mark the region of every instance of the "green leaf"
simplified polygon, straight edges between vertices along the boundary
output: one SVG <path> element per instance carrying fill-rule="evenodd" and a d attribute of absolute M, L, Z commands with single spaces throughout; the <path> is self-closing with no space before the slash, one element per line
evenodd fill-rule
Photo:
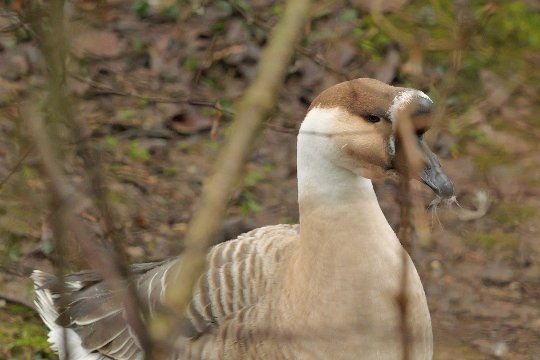
<path fill-rule="evenodd" d="M 132 7 L 132 11 L 134 11 L 138 17 L 143 18 L 147 17 L 149 14 L 150 9 L 150 5 L 148 1 L 146 0 L 136 0 Z"/>
<path fill-rule="evenodd" d="M 139 140 L 135 140 L 131 142 L 130 147 L 129 154 L 132 159 L 137 160 L 147 161 L 151 159 L 151 156 L 147 148 L 144 147 Z"/>
<path fill-rule="evenodd" d="M 349 8 L 344 10 L 340 13 L 339 17 L 342 22 L 350 22 L 357 19 L 358 17 L 358 10 L 354 8 Z"/>
<path fill-rule="evenodd" d="M 180 14 L 180 10 L 177 4 L 165 7 L 161 12 L 161 15 L 166 19 L 172 21 L 176 21 L 178 18 Z"/>
<path fill-rule="evenodd" d="M 126 121 L 131 119 L 134 118 L 137 112 L 133 109 L 122 109 L 118 111 L 118 115 L 121 120 Z"/>
<path fill-rule="evenodd" d="M 188 71 L 193 72 L 197 70 L 198 66 L 198 62 L 196 58 L 194 57 L 188 56 L 190 57 L 185 58 L 183 64 L 183 65 Z"/>
<path fill-rule="evenodd" d="M 248 191 L 244 191 L 243 194 L 244 200 L 240 206 L 240 210 L 242 215 L 245 216 L 256 213 L 262 210 L 262 207 L 255 198 L 254 194 Z"/>
<path fill-rule="evenodd" d="M 150 103 L 150 99 L 148 97 L 144 96 L 138 99 L 138 106 L 143 108 L 148 106 Z"/>
<path fill-rule="evenodd" d="M 111 135 L 110 135 L 106 137 L 106 144 L 112 148 L 117 147 L 118 143 L 118 139 L 115 137 Z"/>
<path fill-rule="evenodd" d="M 253 170 L 254 171 L 250 171 L 245 175 L 244 180 L 244 185 L 248 187 L 253 187 L 257 185 L 260 181 L 264 179 L 264 175 L 261 171 Z"/>

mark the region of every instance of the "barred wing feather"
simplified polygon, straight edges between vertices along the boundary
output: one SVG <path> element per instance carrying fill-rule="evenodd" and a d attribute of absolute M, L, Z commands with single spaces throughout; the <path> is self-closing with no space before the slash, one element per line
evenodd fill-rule
<path fill-rule="evenodd" d="M 207 257 L 206 269 L 195 287 L 192 300 L 187 312 L 188 326 L 185 330 L 188 344 L 190 338 L 198 338 L 203 335 L 216 332 L 225 320 L 232 317 L 243 309 L 257 304 L 258 300 L 270 291 L 277 264 L 286 258 L 287 248 L 298 235 L 298 227 L 290 225 L 277 225 L 260 228 L 241 235 L 237 239 L 222 243 L 212 248 Z M 71 360 L 96 360 L 109 359 L 130 360 L 142 358 L 140 346 L 126 321 L 122 301 L 102 280 L 96 273 L 87 271 L 70 275 L 65 278 L 65 294 L 67 306 L 63 312 L 59 312 L 60 284 L 57 277 L 35 270 L 32 275 L 36 288 L 36 303 L 39 313 L 50 330 L 49 340 L 62 359 L 66 357 L 63 351 L 63 329 L 67 329 L 67 345 Z M 182 261 L 181 257 L 156 263 L 135 264 L 131 266 L 130 271 L 146 311 L 152 314 L 161 306 L 168 286 L 175 286 L 170 270 L 177 262 Z"/>

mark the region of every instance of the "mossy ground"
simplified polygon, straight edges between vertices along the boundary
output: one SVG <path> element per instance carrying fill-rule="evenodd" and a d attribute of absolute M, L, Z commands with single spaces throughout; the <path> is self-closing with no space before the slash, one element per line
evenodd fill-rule
<path fill-rule="evenodd" d="M 487 250 L 515 250 L 519 244 L 518 237 L 514 234 L 498 230 L 494 231 L 476 231 L 471 235 L 469 239 L 469 243 L 473 246 L 480 246 Z"/>
<path fill-rule="evenodd" d="M 515 229 L 526 223 L 536 215 L 536 209 L 530 205 L 501 202 L 492 206 L 492 208 L 487 217 L 486 230 L 479 229 L 464 235 L 467 243 L 474 247 L 480 247 L 487 250 L 517 250 L 521 242 L 518 234 Z"/>
<path fill-rule="evenodd" d="M 523 204 L 500 203 L 495 208 L 491 217 L 502 227 L 508 230 L 512 230 L 516 227 L 524 223 L 529 220 L 535 216 L 537 212 L 535 208 L 529 205 Z"/>
<path fill-rule="evenodd" d="M 50 349 L 47 340 L 47 333 L 38 315 L 33 311 L 29 310 L 26 306 L 8 303 L 3 302 L 0 307 L 0 360 L 37 360 L 54 359 L 54 355 Z"/>

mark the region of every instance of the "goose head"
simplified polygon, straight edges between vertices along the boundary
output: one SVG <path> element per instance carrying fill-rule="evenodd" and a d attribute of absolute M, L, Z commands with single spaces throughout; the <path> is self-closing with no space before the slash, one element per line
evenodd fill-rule
<path fill-rule="evenodd" d="M 424 133 L 430 128 L 434 106 L 431 99 L 423 92 L 415 89 L 395 87 L 373 79 L 361 78 L 337 84 L 324 91 L 314 99 L 302 124 L 298 140 L 299 152 L 317 152 L 316 156 L 304 154 L 303 160 L 327 162 L 364 178 L 375 179 L 395 173 L 404 173 L 406 168 L 404 164 L 404 148 L 397 133 L 397 123 L 401 111 L 407 111 L 410 115 L 417 148 L 424 158 L 425 169 L 417 176 L 439 196 L 443 198 L 451 198 L 454 194 L 453 184 L 443 170 L 437 157 L 429 148 L 424 139 Z"/>

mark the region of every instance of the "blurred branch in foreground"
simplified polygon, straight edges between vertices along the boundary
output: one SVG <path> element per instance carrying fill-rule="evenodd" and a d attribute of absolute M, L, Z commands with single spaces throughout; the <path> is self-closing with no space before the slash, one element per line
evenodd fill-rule
<path fill-rule="evenodd" d="M 408 310 L 408 304 L 409 300 L 407 295 L 408 271 L 408 266 L 407 252 L 412 257 L 414 250 L 413 231 L 411 215 L 412 201 L 410 183 L 411 174 L 419 173 L 424 163 L 423 156 L 416 145 L 416 140 L 414 137 L 414 130 L 411 117 L 412 110 L 411 105 L 399 113 L 396 120 L 397 126 L 397 134 L 404 151 L 402 152 L 404 159 L 397 162 L 404 164 L 401 172 L 399 193 L 400 215 L 400 224 L 398 237 L 403 246 L 407 250 L 402 253 L 401 289 L 397 300 L 400 311 L 400 330 L 402 338 L 402 347 L 403 353 L 402 360 L 409 360 L 410 337 L 407 325 Z"/>
<path fill-rule="evenodd" d="M 46 87 L 46 97 L 33 102 L 24 103 L 20 111 L 41 158 L 43 172 L 48 181 L 51 198 L 50 210 L 53 215 L 53 228 L 58 266 L 58 276 L 61 280 L 67 267 L 68 256 L 67 252 L 68 236 L 73 234 L 93 270 L 102 276 L 109 284 L 110 288 L 118 290 L 118 294 L 125 306 L 127 320 L 137 337 L 142 348 L 150 354 L 151 343 L 140 314 L 137 295 L 127 276 L 127 270 L 124 259 L 122 235 L 115 228 L 112 212 L 105 195 L 104 183 L 100 171 L 99 158 L 87 142 L 81 142 L 77 150 L 83 160 L 83 166 L 88 177 L 91 199 L 100 211 L 108 235 L 111 239 L 112 247 L 97 243 L 88 235 L 89 231 L 76 216 L 73 186 L 68 183 L 61 165 L 59 153 L 53 144 L 59 143 L 53 134 L 61 133 L 60 129 L 68 129 L 72 138 L 81 138 L 83 132 L 66 89 L 66 61 L 67 53 L 64 24 L 64 1 L 56 0 L 44 5 L 35 4 L 26 9 L 23 15 L 30 14 L 26 18 L 31 29 L 39 36 L 38 43 L 45 63 Z M 61 298 L 59 302 L 61 309 L 65 300 Z M 68 358 L 67 349 L 62 349 Z M 61 287 L 66 285 L 61 281 Z"/>
<path fill-rule="evenodd" d="M 182 319 L 185 309 L 191 298 L 193 286 L 204 269 L 206 251 L 219 230 L 229 195 L 246 159 L 258 129 L 262 126 L 264 120 L 273 107 L 282 84 L 295 45 L 300 36 L 309 12 L 310 0 L 293 0 L 288 2 L 283 16 L 272 33 L 268 44 L 262 53 L 256 78 L 239 103 L 236 118 L 230 130 L 230 135 L 215 162 L 215 172 L 207 181 L 203 191 L 198 210 L 194 215 L 185 239 L 186 249 L 178 266 L 172 270 L 171 277 L 178 286 L 169 287 L 166 295 L 167 305 L 176 312 L 176 319 Z M 172 327 L 176 326 L 176 322 L 167 321 L 159 318 L 154 324 L 155 336 L 161 340 L 170 336 Z"/>

